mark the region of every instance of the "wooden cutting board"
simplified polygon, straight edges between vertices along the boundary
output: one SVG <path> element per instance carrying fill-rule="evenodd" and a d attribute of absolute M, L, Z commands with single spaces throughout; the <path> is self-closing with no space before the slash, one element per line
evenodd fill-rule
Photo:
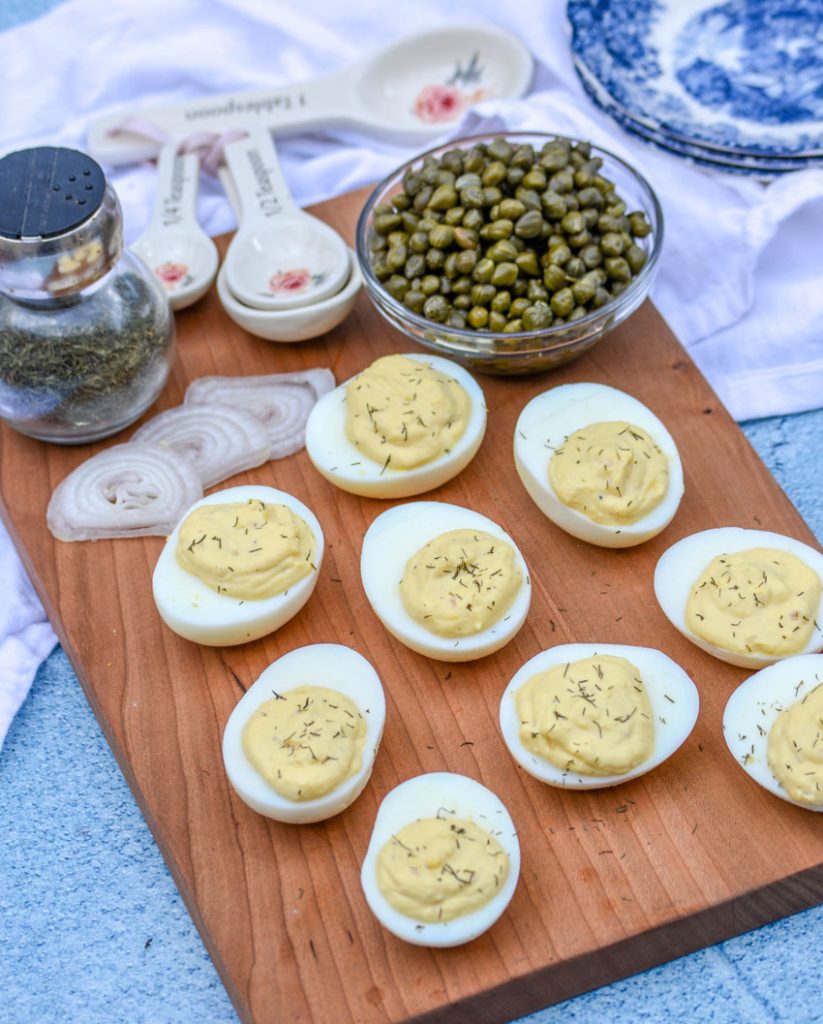
<path fill-rule="evenodd" d="M 753 783 L 726 751 L 720 725 L 726 698 L 747 673 L 706 656 L 673 630 L 653 600 L 652 577 L 656 559 L 673 541 L 696 530 L 732 524 L 778 530 L 814 544 L 811 534 L 653 307 L 648 303 L 584 357 L 548 375 L 516 379 L 480 377 L 489 405 L 489 431 L 476 459 L 459 477 L 427 496 L 477 508 L 512 532 L 530 567 L 534 590 L 531 614 L 519 635 L 497 654 L 465 666 L 437 663 L 412 653 L 389 637 L 365 601 L 358 570 L 362 533 L 387 504 L 338 492 L 314 471 L 304 452 L 232 479 L 278 486 L 306 502 L 322 521 L 329 549 L 315 594 L 301 613 L 273 636 L 242 647 L 212 650 L 183 641 L 162 625 L 151 599 L 150 577 L 163 540 L 156 538 L 75 543 L 55 543 L 45 525 L 45 509 L 54 485 L 100 445 L 63 449 L 26 439 L 4 426 L 0 435 L 3 516 L 110 743 L 242 1019 L 257 1022 L 504 1021 L 812 905 L 823 897 L 823 833 L 818 816 L 778 800 Z M 545 647 L 571 641 L 655 645 L 681 664 L 700 688 L 701 710 L 695 731 L 676 755 L 652 774 L 614 789 L 574 793 L 550 789 L 524 773 L 507 753 L 496 725 L 500 693 L 519 665 Z M 221 729 L 238 699 L 267 664 L 290 649 L 311 642 L 348 643 L 374 662 L 388 695 L 385 735 L 370 784 L 352 808 L 326 823 L 303 827 L 281 825 L 258 816 L 233 795 L 222 769 Z M 522 875 L 511 907 L 489 932 L 468 946 L 438 952 L 406 945 L 383 930 L 365 905 L 358 874 L 378 804 L 388 790 L 411 775 L 441 769 L 478 778 L 502 797 L 517 824 L 523 853 Z M 682 453 L 687 491 L 677 517 L 664 534 L 636 549 L 615 552 L 574 541 L 542 516 L 520 485 L 511 457 L 514 423 L 525 402 L 549 386 L 588 379 L 630 391 L 666 421 Z M 364 294 L 347 322 L 321 340 L 283 347 L 248 336 L 228 319 L 213 294 L 178 318 L 178 355 L 170 381 L 154 411 L 179 403 L 190 379 L 207 374 L 257 374 L 328 365 L 341 382 L 384 353 L 414 347 L 380 318 Z M 316 211 L 350 239 L 365 192 L 322 204 Z"/>

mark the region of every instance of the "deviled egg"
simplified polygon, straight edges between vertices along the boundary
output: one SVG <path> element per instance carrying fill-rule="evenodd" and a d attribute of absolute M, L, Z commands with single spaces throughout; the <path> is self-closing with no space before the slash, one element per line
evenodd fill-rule
<path fill-rule="evenodd" d="M 520 850 L 515 827 L 502 801 L 492 792 L 474 779 L 451 773 L 428 773 L 408 780 L 389 792 L 380 805 L 360 874 L 367 903 L 382 925 L 394 935 L 411 944 L 436 947 L 456 946 L 473 940 L 493 925 L 507 907 L 515 891 L 520 871 Z"/>
<path fill-rule="evenodd" d="M 682 464 L 673 438 L 658 417 L 634 397 L 611 387 L 594 383 L 575 383 L 556 387 L 534 397 L 521 412 L 514 435 L 514 463 L 528 494 L 548 518 L 572 536 L 599 546 L 619 548 L 640 544 L 663 530 L 675 515 L 684 491 Z"/>
<path fill-rule="evenodd" d="M 803 542 L 774 532 L 725 526 L 692 534 L 673 544 L 659 559 L 654 574 L 654 591 L 661 608 L 674 627 L 701 649 L 721 660 L 740 667 L 759 668 L 789 656 L 814 652 L 823 648 L 823 554 Z"/>
<path fill-rule="evenodd" d="M 363 790 L 372 772 L 385 721 L 385 699 L 380 679 L 371 664 L 355 650 L 338 644 L 316 644 L 292 650 L 267 667 L 241 699 L 228 720 L 223 737 L 223 759 L 229 781 L 242 800 L 256 812 L 281 822 L 303 824 L 329 819 L 349 806 Z"/>
<path fill-rule="evenodd" d="M 315 587 L 324 551 L 322 527 L 310 509 L 290 494 L 265 486 L 239 486 L 216 492 L 193 504 L 166 540 L 153 574 L 153 597 L 163 621 L 177 634 L 202 645 L 223 646 L 242 644 L 273 632 L 294 616 L 308 600 Z"/>
<path fill-rule="evenodd" d="M 788 658 L 762 669 L 743 682 L 732 694 L 726 706 L 723 719 L 724 738 L 733 757 L 756 782 L 783 800 L 814 811 L 823 812 L 823 670 L 823 654 L 808 654 Z"/>
<path fill-rule="evenodd" d="M 699 699 L 696 687 L 684 670 L 659 650 L 637 646 L 604 644 L 570 644 L 557 646 L 539 653 L 520 668 L 504 691 L 500 706 L 500 725 L 505 742 L 515 760 L 534 777 L 550 785 L 567 788 L 588 789 L 611 787 L 651 771 L 673 754 L 691 733 L 698 714 Z"/>
<path fill-rule="evenodd" d="M 347 492 L 368 497 L 395 498 L 412 496 L 440 486 L 467 466 L 479 448 L 485 432 L 487 412 L 483 392 L 470 374 L 459 365 L 435 355 L 407 354 L 381 357 L 356 376 L 320 398 L 310 413 L 306 430 L 306 451 L 315 468 L 331 482 Z"/>
<path fill-rule="evenodd" d="M 376 518 L 364 536 L 361 557 L 361 576 L 366 595 L 376 615 L 391 634 L 415 652 L 443 661 L 468 661 L 483 657 L 505 645 L 520 629 L 528 613 L 531 597 L 531 582 L 525 560 L 509 535 L 496 523 L 474 510 L 439 502 L 416 502 L 392 507 Z"/>

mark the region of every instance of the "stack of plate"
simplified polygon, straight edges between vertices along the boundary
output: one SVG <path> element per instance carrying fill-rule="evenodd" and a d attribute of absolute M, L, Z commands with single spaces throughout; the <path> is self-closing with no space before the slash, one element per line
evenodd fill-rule
<path fill-rule="evenodd" d="M 591 100 L 625 130 L 656 147 L 717 170 L 768 178 L 795 170 L 823 166 L 823 0 L 587 0 L 568 0 L 567 13 L 571 24 L 574 64 L 583 85 Z"/>

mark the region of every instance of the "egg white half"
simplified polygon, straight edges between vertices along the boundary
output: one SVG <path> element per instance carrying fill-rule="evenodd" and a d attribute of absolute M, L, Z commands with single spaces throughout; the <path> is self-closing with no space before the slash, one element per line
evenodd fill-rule
<path fill-rule="evenodd" d="M 439 772 L 421 775 L 407 780 L 388 793 L 379 807 L 361 872 L 361 883 L 368 905 L 383 926 L 398 938 L 415 945 L 438 947 L 456 946 L 473 940 L 493 925 L 507 907 L 515 891 L 520 871 L 520 849 L 515 827 L 505 806 L 495 794 L 476 780 L 455 773 Z M 390 904 L 378 887 L 376 869 L 378 854 L 397 832 L 414 821 L 438 816 L 469 819 L 495 837 L 509 858 L 509 871 L 506 881 L 487 904 L 470 913 L 445 922 L 424 923 L 404 915 Z"/>
<path fill-rule="evenodd" d="M 369 780 L 382 736 L 385 720 L 385 699 L 381 681 L 372 665 L 355 650 L 339 644 L 314 644 L 290 651 L 268 666 L 243 696 L 229 718 L 224 731 L 222 749 L 225 769 L 231 785 L 245 803 L 261 815 L 286 823 L 305 824 L 327 819 L 343 811 L 358 797 Z M 316 799 L 300 802 L 288 800 L 271 787 L 248 760 L 242 746 L 243 732 L 248 721 L 263 703 L 302 685 L 329 687 L 351 699 L 358 707 L 365 720 L 367 728 L 360 770 L 329 793 Z"/>
<path fill-rule="evenodd" d="M 531 583 L 527 565 L 514 541 L 498 524 L 474 510 L 441 502 L 413 502 L 390 508 L 374 520 L 364 537 L 361 556 L 361 577 L 366 595 L 375 613 L 389 632 L 405 645 L 420 654 L 441 661 L 471 661 L 485 656 L 504 646 L 520 629 L 527 616 L 531 599 Z M 409 615 L 403 604 L 399 587 L 408 560 L 428 542 L 443 533 L 463 528 L 484 531 L 514 547 L 516 563 L 522 573 L 523 581 L 506 615 L 488 629 L 474 635 L 460 638 L 442 637 L 426 629 Z"/>
<path fill-rule="evenodd" d="M 801 699 L 823 681 L 823 654 L 806 654 L 786 658 L 762 669 L 744 681 L 732 694 L 727 703 L 723 718 L 723 732 L 726 743 L 733 757 L 751 778 L 773 794 L 790 803 L 808 810 L 823 812 L 823 804 L 817 807 L 794 800 L 772 773 L 768 763 L 768 735 L 779 713 Z"/>
<path fill-rule="evenodd" d="M 662 531 L 671 521 L 678 509 L 684 490 L 682 463 L 675 442 L 664 424 L 644 405 L 632 396 L 611 387 L 595 383 L 575 383 L 558 386 L 536 396 L 522 410 L 516 426 L 514 438 L 514 457 L 516 469 L 529 495 L 546 516 L 569 534 L 587 542 L 605 547 L 622 548 L 640 544 Z M 548 467 L 552 456 L 570 434 L 594 422 L 625 421 L 646 430 L 668 461 L 669 485 L 662 502 L 636 522 L 617 525 L 597 523 L 559 500 L 549 480 Z"/>
<path fill-rule="evenodd" d="M 552 786 L 589 790 L 615 786 L 649 772 L 675 753 L 692 731 L 699 711 L 699 695 L 694 683 L 681 667 L 659 650 L 638 646 L 606 644 L 566 644 L 544 650 L 525 663 L 514 676 L 503 693 L 500 706 L 500 725 L 504 740 L 515 760 L 532 776 Z M 520 724 L 515 701 L 516 692 L 533 676 L 559 665 L 591 657 L 598 654 L 623 657 L 638 669 L 648 695 L 654 720 L 654 747 L 651 756 L 626 773 L 607 776 L 590 776 L 567 772 L 524 747 L 519 734 Z"/>
<path fill-rule="evenodd" d="M 308 600 L 316 585 L 324 551 L 324 537 L 319 521 L 308 507 L 288 493 L 264 486 L 247 485 L 224 489 L 211 494 L 191 505 L 167 539 L 153 573 L 153 596 L 160 615 L 168 627 L 186 639 L 208 646 L 228 646 L 246 643 L 273 632 L 294 616 Z M 241 601 L 237 598 L 218 593 L 195 576 L 181 568 L 175 557 L 180 527 L 191 512 L 200 506 L 221 503 L 245 502 L 250 499 L 284 505 L 306 522 L 316 539 L 311 561 L 314 567 L 309 574 L 285 591 L 268 598 Z"/>
<path fill-rule="evenodd" d="M 793 554 L 811 568 L 823 582 L 823 553 L 798 540 L 774 532 L 733 527 L 721 527 L 689 535 L 669 547 L 659 559 L 655 569 L 654 584 L 655 595 L 662 610 L 673 626 L 695 645 L 717 658 L 735 666 L 756 669 L 774 663 L 779 657 L 753 653 L 744 654 L 727 651 L 710 643 L 689 630 L 686 624 L 686 608 L 691 590 L 700 575 L 715 557 L 758 547 L 772 548 Z M 823 623 L 823 595 L 816 616 L 816 622 L 808 643 L 803 650 L 795 653 L 802 654 L 818 651 L 823 647 L 823 631 L 818 624 Z"/>
<path fill-rule="evenodd" d="M 478 450 L 485 434 L 487 412 L 484 394 L 472 376 L 459 365 L 439 356 L 415 353 L 403 353 L 404 357 L 425 364 L 454 379 L 467 393 L 471 402 L 471 411 L 466 429 L 449 453 L 410 470 L 395 470 L 374 461 L 351 443 L 346 434 L 346 393 L 347 381 L 320 398 L 311 411 L 306 428 L 306 451 L 315 468 L 328 480 L 345 491 L 366 497 L 387 498 L 409 497 L 436 488 L 455 476 L 467 466 Z"/>

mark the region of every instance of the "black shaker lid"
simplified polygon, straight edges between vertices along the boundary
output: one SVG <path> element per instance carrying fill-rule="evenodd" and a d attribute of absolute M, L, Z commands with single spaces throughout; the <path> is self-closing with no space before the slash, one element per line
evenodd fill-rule
<path fill-rule="evenodd" d="M 0 159 L 0 236 L 11 239 L 30 237 L 48 238 L 65 233 L 81 225 L 95 213 L 103 201 L 106 179 L 99 165 L 88 155 L 72 149 L 52 147 L 36 147 L 11 153 Z"/>

